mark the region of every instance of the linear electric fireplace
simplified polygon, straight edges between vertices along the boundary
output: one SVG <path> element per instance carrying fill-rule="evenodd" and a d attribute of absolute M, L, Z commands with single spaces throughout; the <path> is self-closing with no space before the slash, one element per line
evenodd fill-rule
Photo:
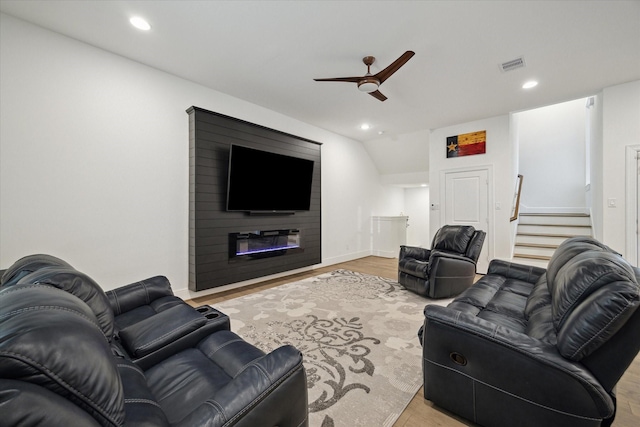
<path fill-rule="evenodd" d="M 269 257 L 302 252 L 301 239 L 300 231 L 297 229 L 281 229 L 275 230 L 229 233 L 229 262 Z"/>

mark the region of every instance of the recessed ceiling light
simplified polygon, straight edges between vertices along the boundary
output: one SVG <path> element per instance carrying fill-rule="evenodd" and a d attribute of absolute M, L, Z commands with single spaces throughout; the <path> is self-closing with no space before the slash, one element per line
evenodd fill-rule
<path fill-rule="evenodd" d="M 360 129 L 365 130 L 366 130 L 370 129 L 370 125 L 365 123 L 360 126 Z"/>
<path fill-rule="evenodd" d="M 141 30 L 146 31 L 150 30 L 151 27 L 149 23 L 144 19 L 136 16 L 137 17 L 133 17 L 130 19 L 130 23 L 135 27 Z"/>
<path fill-rule="evenodd" d="M 427 187 L 427 184 L 423 183 L 419 186 L 423 187 Z"/>
<path fill-rule="evenodd" d="M 531 80 L 533 81 L 528 81 L 522 85 L 522 88 L 525 89 L 529 89 L 534 87 L 538 85 L 538 83 L 539 82 Z"/>

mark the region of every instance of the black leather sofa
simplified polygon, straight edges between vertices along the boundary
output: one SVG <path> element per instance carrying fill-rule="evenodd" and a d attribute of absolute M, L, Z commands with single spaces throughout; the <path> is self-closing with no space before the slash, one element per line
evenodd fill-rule
<path fill-rule="evenodd" d="M 544 426 L 585 427 L 610 425 L 615 416 L 616 405 L 615 386 L 640 349 L 640 269 L 633 267 L 618 254 L 595 239 L 583 236 L 567 240 L 558 247 L 546 269 L 493 260 L 487 274 L 446 307 L 431 305 L 425 306 L 425 322 L 419 333 L 423 347 L 424 396 L 435 404 L 482 426 Z"/>
<path fill-rule="evenodd" d="M 35 255 L 21 259 L 3 273 L 0 286 L 0 426 L 246 426 L 308 426 L 306 377 L 300 352 L 291 346 L 284 346 L 266 354 L 230 331 L 228 317 L 208 306 L 193 308 L 173 295 L 165 277 L 156 277 L 105 293 L 93 280 L 61 260 L 47 255 Z"/>
<path fill-rule="evenodd" d="M 472 285 L 476 272 L 476 263 L 482 249 L 486 233 L 471 226 L 453 225 L 445 225 L 436 232 L 432 242 L 431 249 L 404 245 L 400 247 L 398 269 L 398 282 L 407 289 L 420 295 L 432 298 L 447 298 L 458 294 Z"/>

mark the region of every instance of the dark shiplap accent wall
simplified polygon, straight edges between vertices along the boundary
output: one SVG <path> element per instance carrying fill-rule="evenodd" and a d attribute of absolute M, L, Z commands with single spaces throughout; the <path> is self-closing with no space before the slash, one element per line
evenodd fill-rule
<path fill-rule="evenodd" d="M 321 263 L 321 144 L 309 140 L 196 107 L 190 107 L 187 111 L 189 117 L 189 290 L 199 291 Z M 266 151 L 313 160 L 314 167 L 310 210 L 288 215 L 250 215 L 244 212 L 226 212 L 226 196 L 229 152 L 231 144 L 237 144 Z M 300 229 L 304 252 L 230 263 L 228 255 L 228 237 L 231 233 L 276 229 Z"/>

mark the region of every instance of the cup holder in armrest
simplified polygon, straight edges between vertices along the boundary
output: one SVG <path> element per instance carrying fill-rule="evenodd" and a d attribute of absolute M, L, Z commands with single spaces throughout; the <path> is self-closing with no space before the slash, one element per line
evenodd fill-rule
<path fill-rule="evenodd" d="M 211 326 L 216 328 L 216 330 L 230 330 L 230 320 L 228 316 L 222 312 L 210 306 L 206 305 L 195 307 L 195 310 L 205 317 L 207 324 Z"/>
<path fill-rule="evenodd" d="M 224 314 L 217 310 L 207 305 L 203 305 L 203 306 L 196 307 L 195 310 L 202 314 L 205 317 L 210 320 L 213 319 L 220 318 L 218 317 L 224 316 Z"/>

